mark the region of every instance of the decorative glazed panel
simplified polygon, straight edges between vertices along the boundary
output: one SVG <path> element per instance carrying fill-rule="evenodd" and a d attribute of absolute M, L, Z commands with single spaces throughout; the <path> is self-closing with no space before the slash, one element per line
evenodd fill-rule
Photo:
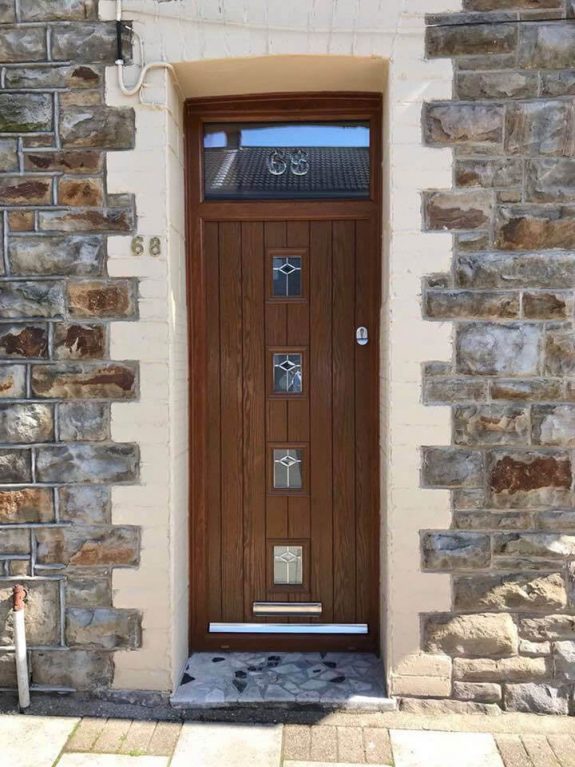
<path fill-rule="evenodd" d="M 274 585 L 288 585 L 293 586 L 303 584 L 303 546 L 299 545 L 273 545 L 273 581 Z"/>

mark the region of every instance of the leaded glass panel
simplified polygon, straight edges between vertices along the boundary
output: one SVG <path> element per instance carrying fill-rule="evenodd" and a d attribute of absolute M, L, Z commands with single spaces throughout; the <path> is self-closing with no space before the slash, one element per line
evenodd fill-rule
<path fill-rule="evenodd" d="M 274 489 L 280 489 L 297 490 L 303 488 L 302 473 L 303 451 L 297 448 L 274 448 L 273 453 L 273 485 Z"/>
<path fill-rule="evenodd" d="M 279 393 L 298 394 L 302 393 L 303 388 L 302 371 L 302 353 L 273 353 L 273 393 Z"/>
<path fill-rule="evenodd" d="M 274 545 L 273 550 L 273 555 L 274 585 L 302 585 L 303 581 L 303 547 L 300 545 Z"/>
<path fill-rule="evenodd" d="M 273 256 L 272 262 L 273 280 L 273 297 L 280 297 L 295 298 L 302 296 L 302 281 L 301 277 L 302 269 L 302 256 Z"/>

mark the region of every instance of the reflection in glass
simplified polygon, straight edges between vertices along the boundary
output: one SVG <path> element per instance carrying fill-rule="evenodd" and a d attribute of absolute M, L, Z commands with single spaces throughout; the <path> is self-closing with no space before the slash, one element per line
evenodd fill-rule
<path fill-rule="evenodd" d="M 302 478 L 302 462 L 303 458 L 301 449 L 287 448 L 275 448 L 273 451 L 273 487 L 276 489 L 290 489 L 288 490 L 300 489 L 303 487 Z"/>
<path fill-rule="evenodd" d="M 274 393 L 290 393 L 295 394 L 302 393 L 302 353 L 273 353 L 273 389 Z"/>
<path fill-rule="evenodd" d="M 272 264 L 273 278 L 273 297 L 298 297 L 302 295 L 301 289 L 302 285 L 301 277 L 302 265 L 302 260 L 301 256 L 274 256 Z"/>
<path fill-rule="evenodd" d="M 301 585 L 303 582 L 303 546 L 290 546 L 274 545 L 273 549 L 274 565 L 274 585 Z"/>
<path fill-rule="evenodd" d="M 349 199 L 369 197 L 370 156 L 370 123 L 357 121 L 336 122 L 246 123 L 207 124 L 204 128 L 203 153 L 204 179 L 204 194 L 206 199 L 310 199 L 333 198 Z"/>

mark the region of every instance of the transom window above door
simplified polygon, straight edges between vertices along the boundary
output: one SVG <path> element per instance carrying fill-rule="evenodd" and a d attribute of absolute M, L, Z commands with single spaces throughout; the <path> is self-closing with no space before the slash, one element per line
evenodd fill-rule
<path fill-rule="evenodd" d="M 271 123 L 217 123 L 204 125 L 203 144 L 204 196 L 206 200 L 277 199 L 368 199 L 370 194 L 370 130 L 368 122 L 318 122 Z"/>

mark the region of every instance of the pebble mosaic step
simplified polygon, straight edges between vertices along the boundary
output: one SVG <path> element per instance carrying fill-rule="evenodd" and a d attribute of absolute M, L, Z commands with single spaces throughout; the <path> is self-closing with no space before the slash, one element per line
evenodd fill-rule
<path fill-rule="evenodd" d="M 386 695 L 382 661 L 374 655 L 363 653 L 260 653 L 194 653 L 189 660 L 179 686 L 171 700 L 173 707 L 219 707 L 256 704 L 289 705 L 299 704 L 329 706 L 340 708 L 371 708 L 379 710 L 391 710 L 396 706 Z"/>

